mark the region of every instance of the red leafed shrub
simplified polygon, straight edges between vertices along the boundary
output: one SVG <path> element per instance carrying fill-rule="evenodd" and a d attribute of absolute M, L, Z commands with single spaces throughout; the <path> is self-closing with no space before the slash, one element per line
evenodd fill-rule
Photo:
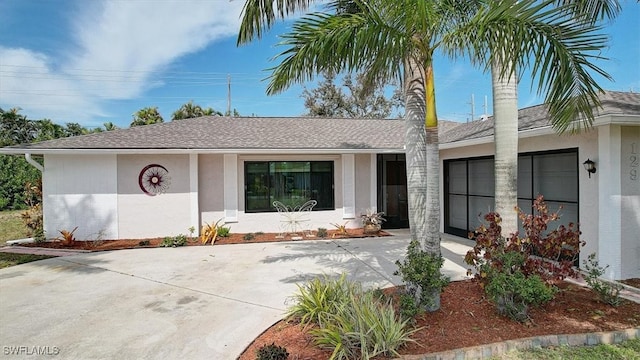
<path fill-rule="evenodd" d="M 487 224 L 479 227 L 475 234 L 476 245 L 465 255 L 465 262 L 473 266 L 476 270 L 476 276 L 484 286 L 487 282 L 487 276 L 494 271 L 507 272 L 522 272 L 525 276 L 536 275 L 549 282 L 576 275 L 577 271 L 574 267 L 581 247 L 585 243 L 579 239 L 580 233 L 577 225 L 570 223 L 566 228 L 563 224 L 553 230 L 549 231 L 549 224 L 559 218 L 558 212 L 550 212 L 541 194 L 534 202 L 532 214 L 527 214 L 518 208 L 519 217 L 524 230 L 521 237 L 519 233 L 511 234 L 509 238 L 505 238 L 501 232 L 501 219 L 498 213 L 487 213 L 484 218 Z M 510 269 L 503 269 L 505 255 L 517 253 L 524 261 L 515 263 L 509 262 Z"/>

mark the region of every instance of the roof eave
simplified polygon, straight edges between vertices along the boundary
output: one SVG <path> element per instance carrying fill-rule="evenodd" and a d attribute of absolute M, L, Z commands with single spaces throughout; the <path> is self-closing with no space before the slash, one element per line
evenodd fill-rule
<path fill-rule="evenodd" d="M 80 148 L 63 149 L 47 148 L 33 149 L 35 148 L 0 148 L 0 154 L 15 155 L 29 154 L 48 155 L 67 155 L 71 154 L 76 155 L 104 155 L 109 154 L 113 155 L 126 154 L 307 154 L 311 155 L 316 154 L 355 154 L 404 153 L 404 148 L 337 148 L 315 149 L 273 149 L 253 148 L 233 149 L 235 148 L 221 149 L 197 148 L 182 149 L 170 148 L 124 148 L 102 149 Z"/>

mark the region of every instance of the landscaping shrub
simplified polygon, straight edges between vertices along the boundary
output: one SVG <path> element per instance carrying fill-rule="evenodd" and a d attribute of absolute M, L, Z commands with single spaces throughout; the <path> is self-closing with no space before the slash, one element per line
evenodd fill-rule
<path fill-rule="evenodd" d="M 344 275 L 336 281 L 320 282 L 316 279 L 310 282 L 308 288 L 314 288 L 313 295 L 309 297 L 314 306 L 310 306 L 314 311 L 305 311 L 306 314 L 313 314 L 313 318 L 317 321 L 318 327 L 311 330 L 316 345 L 333 350 L 330 359 L 368 359 L 381 354 L 387 356 L 393 355 L 398 356 L 397 350 L 405 343 L 410 340 L 409 336 L 414 330 L 408 330 L 408 321 L 399 319 L 390 300 L 386 301 L 373 291 L 363 291 L 359 284 L 346 281 Z M 330 298 L 336 299 L 326 301 Z"/>
<path fill-rule="evenodd" d="M 409 298 L 405 297 L 402 301 L 405 305 L 405 310 L 415 307 L 419 312 L 419 309 L 425 309 L 429 311 L 434 311 L 439 308 L 439 304 L 434 304 L 430 296 L 435 292 L 440 293 L 445 286 L 449 284 L 449 278 L 441 274 L 440 270 L 444 262 L 443 256 L 435 256 L 422 250 L 420 243 L 416 240 L 412 240 L 408 248 L 406 257 L 403 262 L 395 261 L 398 268 L 393 275 L 401 275 L 402 279 L 405 284 L 405 291 L 413 300 L 415 304 L 408 304 Z M 404 313 L 409 316 L 414 310 Z"/>
<path fill-rule="evenodd" d="M 183 246 L 187 244 L 187 236 L 185 235 L 177 235 L 179 236 L 171 237 L 165 237 L 159 246 L 164 247 L 176 247 Z"/>
<path fill-rule="evenodd" d="M 275 342 L 270 345 L 264 345 L 258 349 L 257 354 L 256 360 L 284 360 L 288 359 L 289 355 L 288 351 L 283 347 L 275 345 Z"/>
<path fill-rule="evenodd" d="M 255 235 L 252 233 L 248 233 L 243 235 L 243 240 L 247 241 L 251 241 L 251 240 L 255 239 Z"/>
<path fill-rule="evenodd" d="M 519 321 L 525 321 L 528 317 L 527 310 L 530 305 L 536 306 L 551 300 L 556 292 L 551 282 L 578 274 L 573 266 L 578 256 L 580 247 L 585 244 L 579 240 L 580 232 L 574 224 L 562 225 L 553 231 L 548 231 L 548 224 L 558 219 L 558 212 L 551 213 L 540 195 L 534 202 L 532 214 L 526 214 L 518 208 L 519 215 L 524 231 L 524 237 L 519 237 L 517 232 L 506 239 L 501 233 L 501 219 L 498 213 L 490 213 L 484 216 L 488 226 L 483 225 L 476 230 L 476 246 L 465 255 L 465 262 L 473 266 L 476 271 L 475 276 L 496 305 L 499 312 Z"/>
<path fill-rule="evenodd" d="M 28 236 L 33 237 L 35 242 L 41 242 L 45 241 L 45 237 L 43 225 L 42 199 L 41 180 L 35 184 L 27 183 L 25 186 L 25 190 L 26 204 L 28 205 L 28 209 L 24 212 L 21 215 L 23 221 L 28 230 Z"/>
<path fill-rule="evenodd" d="M 303 326 L 311 323 L 320 325 L 323 319 L 329 314 L 334 314 L 349 301 L 349 294 L 359 290 L 359 285 L 352 282 L 347 281 L 346 274 L 342 274 L 339 278 L 335 279 L 326 276 L 315 278 L 302 285 L 297 284 L 298 290 L 298 294 L 293 296 L 294 305 L 289 308 L 287 312 L 287 318 L 297 318 Z"/>
<path fill-rule="evenodd" d="M 590 287 L 597 293 L 602 301 L 613 306 L 617 306 L 621 304 L 620 291 L 624 288 L 619 284 L 612 283 L 604 281 L 600 278 L 605 272 L 609 265 L 603 267 L 599 266 L 599 262 L 595 258 L 596 254 L 593 253 L 589 255 L 587 260 L 583 261 L 583 264 L 586 271 L 585 280 Z"/>
<path fill-rule="evenodd" d="M 318 228 L 317 231 L 317 236 L 321 238 L 324 238 L 328 236 L 328 233 L 326 228 Z"/>
<path fill-rule="evenodd" d="M 230 227 L 222 226 L 218 228 L 218 233 L 217 235 L 221 237 L 228 237 L 230 234 Z"/>

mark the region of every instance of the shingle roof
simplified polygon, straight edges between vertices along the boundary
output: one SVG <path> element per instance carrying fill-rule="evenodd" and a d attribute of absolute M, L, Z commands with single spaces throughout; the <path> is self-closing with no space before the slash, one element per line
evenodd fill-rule
<path fill-rule="evenodd" d="M 608 91 L 599 96 L 602 107 L 596 110 L 596 116 L 615 115 L 640 115 L 640 93 L 635 93 Z M 490 116 L 487 120 L 481 121 L 473 121 L 456 127 L 454 131 L 448 131 L 441 135 L 439 139 L 440 143 L 449 143 L 463 140 L 467 140 L 491 136 L 494 134 L 494 118 Z M 518 110 L 519 125 L 518 126 L 519 131 L 528 130 L 542 127 L 549 126 L 548 113 L 547 106 L 543 104 Z"/>
<path fill-rule="evenodd" d="M 403 145 L 404 124 L 402 120 L 342 119 L 296 118 L 222 117 L 207 116 L 195 118 L 73 137 L 57 139 L 38 143 L 18 145 L 14 147 L 27 150 L 56 149 L 222 149 L 319 149 L 402 149 Z"/>
<path fill-rule="evenodd" d="M 188 150 L 192 149 L 203 150 L 310 150 L 314 151 L 367 149 L 382 151 L 398 151 L 404 148 L 404 120 L 347 119 L 300 117 L 296 118 L 274 117 L 205 117 L 188 119 L 73 137 L 57 139 L 38 143 L 25 144 L 4 148 L 8 150 L 38 153 L 44 150 L 152 150 L 157 149 Z M 493 136 L 493 117 L 486 120 L 460 124 L 448 121 L 440 121 L 440 144 L 484 137 Z M 640 115 L 640 93 L 607 92 L 601 95 L 602 109 L 598 109 L 598 115 L 627 114 Z M 519 110 L 519 131 L 548 126 L 546 105 L 539 105 Z"/>

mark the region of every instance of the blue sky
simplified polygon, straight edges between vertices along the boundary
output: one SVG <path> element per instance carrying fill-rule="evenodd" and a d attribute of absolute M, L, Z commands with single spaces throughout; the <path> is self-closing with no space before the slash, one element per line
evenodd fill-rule
<path fill-rule="evenodd" d="M 243 0 L 1 0 L 0 5 L 0 106 L 4 109 L 19 107 L 29 119 L 49 118 L 58 123 L 77 122 L 90 128 L 110 121 L 123 128 L 128 126 L 135 111 L 147 106 L 157 106 L 167 122 L 179 106 L 189 101 L 225 112 L 227 105 L 227 78 L 231 77 L 231 106 L 243 115 L 274 116 L 296 116 L 305 113 L 300 84 L 277 96 L 265 96 L 267 69 L 276 65 L 271 59 L 285 48 L 276 46 L 278 34 L 286 31 L 290 23 L 281 23 L 261 40 L 239 48 L 235 46 Z M 455 61 L 439 57 L 435 61 L 438 118 L 463 122 L 470 118 L 472 93 L 475 98 L 475 116 L 484 113 L 483 103 L 486 95 L 491 115 L 491 84 L 489 75 L 461 60 Z M 611 60 L 597 63 L 613 77 L 613 82 L 598 77 L 602 87 L 609 90 L 640 91 L 640 5 L 634 0 L 621 0 L 623 7 L 622 14 L 605 28 L 611 39 L 609 48 L 603 55 Z M 526 75 L 519 89 L 520 108 L 538 104 L 543 100 L 530 91 Z"/>

